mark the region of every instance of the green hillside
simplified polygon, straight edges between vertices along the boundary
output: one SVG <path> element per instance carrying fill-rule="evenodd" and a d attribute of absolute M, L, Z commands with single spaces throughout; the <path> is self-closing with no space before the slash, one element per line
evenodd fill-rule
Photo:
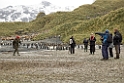
<path fill-rule="evenodd" d="M 0 25 L 0 36 L 9 36 L 14 35 L 18 32 L 19 32 L 23 31 L 23 33 L 26 33 L 26 30 L 28 30 L 29 26 L 30 28 L 29 23 L 21 22 L 1 22 Z M 24 31 L 24 30 L 25 30 L 25 31 Z"/>
<path fill-rule="evenodd" d="M 0 34 L 1 36 L 6 35 L 13 35 L 21 30 L 24 31 L 20 34 L 38 33 L 39 35 L 33 39 L 39 40 L 37 39 L 43 39 L 49 37 L 60 35 L 61 35 L 61 40 L 64 42 L 68 42 L 68 39 L 73 35 L 76 40 L 77 43 L 82 43 L 83 38 L 85 37 L 89 37 L 91 32 L 102 32 L 106 29 L 109 29 L 113 34 L 113 29 L 116 28 L 118 28 L 123 35 L 124 38 L 124 34 L 122 33 L 124 30 L 124 23 L 122 23 L 124 20 L 124 0 L 97 0 L 91 5 L 83 5 L 71 12 L 58 12 L 47 15 L 43 15 L 43 13 L 39 13 L 36 19 L 31 22 L 27 23 L 16 22 L 12 23 L 0 23 L 0 28 L 2 29 L 0 32 Z"/>

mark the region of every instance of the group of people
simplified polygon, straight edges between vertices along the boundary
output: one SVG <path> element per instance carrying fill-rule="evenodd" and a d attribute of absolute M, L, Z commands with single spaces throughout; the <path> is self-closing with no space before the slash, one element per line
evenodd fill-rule
<path fill-rule="evenodd" d="M 119 33 L 118 29 L 114 29 L 114 35 L 112 35 L 113 34 L 108 31 L 110 30 L 105 30 L 105 32 L 101 33 L 103 32 L 96 32 L 95 35 L 97 34 L 100 35 L 101 39 L 100 39 L 102 43 L 102 58 L 103 56 L 102 60 L 107 60 L 109 59 L 109 55 L 107 54 L 110 54 L 110 57 L 113 57 L 113 47 L 115 47 L 116 56 L 115 59 L 119 59 L 120 57 L 120 45 L 122 41 L 122 36 L 120 32 Z M 87 38 L 84 38 L 83 42 L 84 46 L 84 52 L 87 52 L 88 48 L 88 44 L 90 47 L 90 54 L 93 54 L 94 56 L 95 50 L 96 39 L 93 33 L 92 32 L 90 36 L 87 40 Z M 13 48 L 15 49 L 13 53 L 13 56 L 15 56 L 16 51 L 19 56 L 20 56 L 18 49 L 19 48 L 19 44 L 21 44 L 20 38 L 18 35 L 13 42 Z M 74 36 L 72 36 L 69 41 L 70 48 L 69 49 L 70 53 L 73 54 L 75 53 L 75 49 L 76 43 L 73 37 Z M 111 40 L 111 42 L 108 42 L 108 39 L 112 39 Z M 109 36 L 111 35 L 111 38 Z"/>
<path fill-rule="evenodd" d="M 119 33 L 118 29 L 114 29 L 114 35 L 112 35 L 113 34 L 108 31 L 110 30 L 105 30 L 105 32 L 103 33 L 98 33 L 100 32 L 94 33 L 100 35 L 101 36 L 102 48 L 102 56 L 103 56 L 102 60 L 108 60 L 109 59 L 109 55 L 108 54 L 110 54 L 110 57 L 113 57 L 113 53 L 112 48 L 115 47 L 116 56 L 115 59 L 119 59 L 120 57 L 120 47 L 122 40 L 122 36 L 120 32 Z M 113 40 L 110 42 L 108 42 L 109 39 Z M 110 34 L 111 36 L 111 38 L 109 38 L 109 36 Z M 109 49 L 109 53 L 108 52 Z"/>
<path fill-rule="evenodd" d="M 119 59 L 120 57 L 120 46 L 122 42 L 122 35 L 119 31 L 118 29 L 114 29 L 114 33 L 112 36 L 112 32 L 111 34 L 107 28 L 105 31 L 106 32 L 96 32 L 95 35 L 97 34 L 100 35 L 101 38 L 100 39 L 102 43 L 102 57 L 104 57 L 100 60 L 108 60 L 109 58 L 109 53 L 111 58 L 112 56 L 113 58 L 113 47 L 115 47 L 116 56 L 115 59 Z M 95 50 L 96 39 L 93 33 L 92 32 L 89 38 L 84 38 L 83 42 L 84 46 L 84 52 L 87 52 L 88 48 L 88 44 L 90 47 L 90 54 L 93 54 L 94 56 Z M 75 41 L 73 37 L 74 36 L 72 36 L 69 41 L 70 43 L 69 42 L 70 46 L 70 53 L 73 54 L 75 53 L 75 50 L 74 49 L 76 45 Z"/>
<path fill-rule="evenodd" d="M 88 38 L 84 38 L 83 42 L 84 46 L 84 52 L 87 52 L 88 50 L 88 42 L 90 45 L 90 54 L 93 54 L 94 56 L 95 50 L 95 45 L 96 39 L 93 33 L 92 32 L 90 38 L 86 39 Z M 73 37 L 74 36 L 72 36 L 69 41 L 70 49 L 69 49 L 71 54 L 74 54 L 75 53 L 75 49 L 76 43 Z"/>

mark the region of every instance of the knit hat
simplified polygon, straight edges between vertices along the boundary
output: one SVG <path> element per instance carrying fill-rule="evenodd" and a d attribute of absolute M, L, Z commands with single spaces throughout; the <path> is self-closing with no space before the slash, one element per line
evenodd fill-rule
<path fill-rule="evenodd" d="M 17 36 L 16 35 L 16 39 L 19 39 L 21 37 Z"/>
<path fill-rule="evenodd" d="M 105 33 L 109 33 L 109 30 L 107 29 L 106 28 Z"/>

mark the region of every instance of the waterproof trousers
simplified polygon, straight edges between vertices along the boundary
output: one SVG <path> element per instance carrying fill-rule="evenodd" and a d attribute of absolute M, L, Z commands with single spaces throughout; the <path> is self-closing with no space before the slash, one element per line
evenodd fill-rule
<path fill-rule="evenodd" d="M 108 59 L 109 58 L 108 55 L 108 46 L 106 45 L 102 45 L 102 53 L 103 59 Z"/>
<path fill-rule="evenodd" d="M 109 51 L 110 57 L 113 57 L 113 48 L 109 48 Z"/>
<path fill-rule="evenodd" d="M 115 46 L 116 58 L 119 58 L 120 47 L 119 46 L 121 45 L 115 45 Z"/>
<path fill-rule="evenodd" d="M 94 54 L 95 50 L 95 45 L 90 45 L 90 54 Z"/>
<path fill-rule="evenodd" d="M 20 56 L 18 48 L 15 48 L 14 53 L 13 51 L 13 56 L 15 56 L 16 51 L 19 57 Z"/>

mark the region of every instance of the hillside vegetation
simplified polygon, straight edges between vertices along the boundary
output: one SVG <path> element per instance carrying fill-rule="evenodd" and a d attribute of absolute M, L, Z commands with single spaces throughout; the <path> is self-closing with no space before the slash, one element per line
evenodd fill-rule
<path fill-rule="evenodd" d="M 14 35 L 17 31 L 21 30 L 24 32 L 20 34 L 40 33 L 39 34 L 37 37 L 33 38 L 37 40 L 42 39 L 54 36 L 61 35 L 61 40 L 64 42 L 68 42 L 69 38 L 73 35 L 77 43 L 82 43 L 83 38 L 85 37 L 89 37 L 91 32 L 103 32 L 106 30 L 104 29 L 109 29 L 111 33 L 113 33 L 113 29 L 116 28 L 118 28 L 124 37 L 124 32 L 123 34 L 124 28 L 124 4 L 124 0 L 96 0 L 92 5 L 86 4 L 88 5 L 83 5 L 71 12 L 58 12 L 43 16 L 42 13 L 39 13 L 36 19 L 31 22 L 27 23 L 18 22 L 10 23 L 0 23 L 0 28 L 3 30 L 0 30 L 0 35 L 3 36 Z M 99 38 L 98 36 L 97 38 Z M 99 44 L 99 41 L 98 42 Z"/>
<path fill-rule="evenodd" d="M 1 22 L 0 25 L 0 36 L 9 36 L 14 35 L 19 32 L 23 32 L 23 34 L 26 33 L 26 29 L 27 31 L 30 26 L 29 27 L 29 23 L 21 22 Z"/>

